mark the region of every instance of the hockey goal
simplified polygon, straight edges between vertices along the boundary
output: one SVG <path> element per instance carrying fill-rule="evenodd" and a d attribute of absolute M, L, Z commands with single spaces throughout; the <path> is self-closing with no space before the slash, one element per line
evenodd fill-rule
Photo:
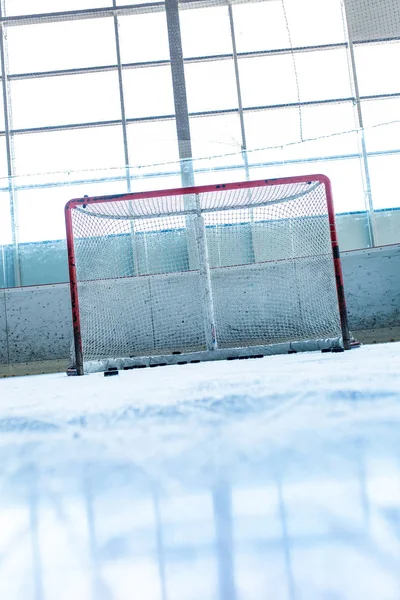
<path fill-rule="evenodd" d="M 236 358 L 305 350 L 350 348 L 350 341 L 330 182 L 324 175 L 308 176 L 187 188 L 162 191 L 76 199 L 69 202 L 65 208 L 74 337 L 73 359 L 77 374 L 112 368 L 128 368 L 224 358 Z"/>

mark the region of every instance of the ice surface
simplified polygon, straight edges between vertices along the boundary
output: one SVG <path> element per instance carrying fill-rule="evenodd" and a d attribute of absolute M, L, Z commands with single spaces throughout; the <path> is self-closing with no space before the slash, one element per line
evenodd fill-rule
<path fill-rule="evenodd" d="M 400 591 L 400 343 L 366 347 L 341 354 L 302 354 L 121 372 L 118 377 L 105 378 L 100 374 L 70 379 L 63 374 L 0 380 L 0 598 L 6 600 L 262 600 L 399 600 Z"/>

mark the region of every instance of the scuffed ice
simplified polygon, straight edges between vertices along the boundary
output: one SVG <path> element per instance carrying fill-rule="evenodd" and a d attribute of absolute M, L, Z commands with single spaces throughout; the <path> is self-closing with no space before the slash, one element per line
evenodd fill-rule
<path fill-rule="evenodd" d="M 303 354 L 122 372 L 118 377 L 105 378 L 100 374 L 79 378 L 56 375 L 0 380 L 0 597 L 9 600 L 107 600 L 111 599 L 170 600 L 399 600 L 400 592 L 400 344 L 365 347 L 342 354 Z"/>

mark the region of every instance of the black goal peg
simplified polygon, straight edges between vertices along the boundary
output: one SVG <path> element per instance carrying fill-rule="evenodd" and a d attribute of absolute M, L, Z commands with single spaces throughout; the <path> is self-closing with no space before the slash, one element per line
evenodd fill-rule
<path fill-rule="evenodd" d="M 108 369 L 104 372 L 104 376 L 107 377 L 118 375 L 119 375 L 119 372 L 117 368 L 116 367 L 112 367 Z"/>
<path fill-rule="evenodd" d="M 77 376 L 78 374 L 76 367 L 71 366 L 67 368 L 66 373 L 69 376 Z"/>

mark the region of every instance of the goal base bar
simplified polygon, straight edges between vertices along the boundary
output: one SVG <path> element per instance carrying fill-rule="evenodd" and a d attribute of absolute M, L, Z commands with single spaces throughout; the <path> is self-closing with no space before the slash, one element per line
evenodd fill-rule
<path fill-rule="evenodd" d="M 343 343 L 343 339 L 341 338 L 332 338 L 265 345 L 253 346 L 241 348 L 223 348 L 212 351 L 201 351 L 189 352 L 178 354 L 167 354 L 137 357 L 126 357 L 100 360 L 96 361 L 86 361 L 84 364 L 84 370 L 85 374 L 107 371 L 111 369 L 126 370 L 140 368 L 204 362 L 216 360 L 228 360 L 252 358 L 258 358 L 275 355 L 302 352 L 325 351 L 337 349 L 344 349 Z"/>

